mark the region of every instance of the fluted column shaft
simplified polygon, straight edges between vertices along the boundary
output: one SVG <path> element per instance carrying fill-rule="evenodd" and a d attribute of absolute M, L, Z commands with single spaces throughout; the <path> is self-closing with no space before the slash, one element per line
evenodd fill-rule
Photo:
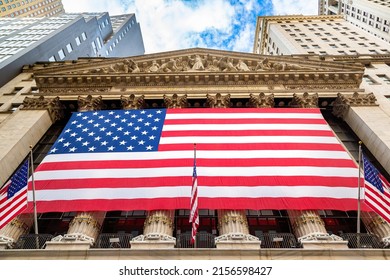
<path fill-rule="evenodd" d="M 154 211 L 149 211 L 144 226 L 144 232 L 143 232 L 146 237 L 148 236 L 155 235 L 155 234 L 160 235 L 158 234 L 169 236 L 173 236 L 173 226 L 174 214 L 174 210 L 152 210 Z"/>
<path fill-rule="evenodd" d="M 306 211 L 296 210 L 288 210 L 289 219 L 293 228 L 294 233 L 298 239 L 317 236 L 320 235 L 326 236 L 328 234 L 326 230 L 325 225 L 323 221 L 319 215 L 315 211 L 311 211 L 305 210 Z"/>
<path fill-rule="evenodd" d="M 69 236 L 74 236 L 81 240 L 89 240 L 94 242 L 100 233 L 101 227 L 105 217 L 106 212 L 81 212 L 76 215 L 74 219 L 70 222 L 69 227 L 67 234 Z"/>
<path fill-rule="evenodd" d="M 33 215 L 31 214 L 22 214 L 15 218 L 9 223 L 2 228 L 0 230 L 0 241 L 4 241 L 6 242 L 13 243 L 17 241 L 20 237 L 21 236 L 28 233 L 33 223 Z"/>
<path fill-rule="evenodd" d="M 245 235 L 249 234 L 249 229 L 245 212 L 244 210 L 219 210 L 218 212 L 219 226 L 219 231 L 220 235 L 230 234 L 234 233 L 245 234 Z"/>

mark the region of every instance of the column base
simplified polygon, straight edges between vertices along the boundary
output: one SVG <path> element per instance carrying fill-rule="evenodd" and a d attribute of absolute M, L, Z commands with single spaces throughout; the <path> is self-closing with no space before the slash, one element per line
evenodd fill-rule
<path fill-rule="evenodd" d="M 50 250 L 86 250 L 90 249 L 94 242 L 93 238 L 80 234 L 66 234 L 63 236 L 61 235 L 57 236 L 50 241 L 47 241 L 45 245 L 45 249 Z"/>
<path fill-rule="evenodd" d="M 0 235 L 0 250 L 8 249 L 11 248 L 14 242 L 15 241 L 11 238 L 9 238 L 3 235 Z"/>
<path fill-rule="evenodd" d="M 8 242 L 4 242 L 0 241 L 0 250 L 4 250 L 9 248 L 9 243 Z"/>
<path fill-rule="evenodd" d="M 144 250 L 153 249 L 172 249 L 175 247 L 176 243 L 176 238 L 173 237 L 168 235 L 160 234 L 149 234 L 145 235 L 141 235 L 134 238 L 130 242 L 132 250 L 133 249 L 146 249 Z"/>
<path fill-rule="evenodd" d="M 330 235 L 326 233 L 313 233 L 308 235 L 298 238 L 303 247 L 303 249 L 348 249 L 348 241 L 344 240 L 340 237 L 335 235 Z"/>
<path fill-rule="evenodd" d="M 256 237 L 248 234 L 236 233 L 229 233 L 231 234 L 227 234 L 220 236 L 216 237 L 215 240 L 216 248 L 219 249 L 260 249 L 261 241 Z"/>

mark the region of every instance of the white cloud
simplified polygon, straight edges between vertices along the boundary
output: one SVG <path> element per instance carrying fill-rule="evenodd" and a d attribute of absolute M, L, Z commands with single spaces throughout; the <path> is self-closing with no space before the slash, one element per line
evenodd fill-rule
<path fill-rule="evenodd" d="M 272 0 L 273 5 L 273 9 L 274 15 L 301 15 L 299 14 L 306 15 L 317 15 L 318 13 L 318 0 Z"/>

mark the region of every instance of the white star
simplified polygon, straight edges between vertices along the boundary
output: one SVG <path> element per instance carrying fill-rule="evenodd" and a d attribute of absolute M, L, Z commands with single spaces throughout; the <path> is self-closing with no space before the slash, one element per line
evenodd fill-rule
<path fill-rule="evenodd" d="M 150 118 L 154 116 L 152 114 L 148 114 L 147 117 Z"/>
<path fill-rule="evenodd" d="M 115 147 L 114 146 L 110 146 L 109 148 L 108 146 L 108 151 L 113 151 Z"/>
<path fill-rule="evenodd" d="M 159 110 L 155 112 L 158 114 L 163 113 L 161 112 L 163 111 Z"/>
<path fill-rule="evenodd" d="M 95 126 L 93 127 L 99 127 L 101 125 L 98 123 L 93 125 Z"/>
<path fill-rule="evenodd" d="M 108 123 L 112 120 L 109 119 L 104 120 L 105 123 Z"/>
<path fill-rule="evenodd" d="M 75 152 L 77 148 L 73 147 L 69 149 L 69 152 Z"/>
<path fill-rule="evenodd" d="M 89 151 L 94 151 L 96 149 L 93 145 L 92 147 L 88 148 Z"/>
<path fill-rule="evenodd" d="M 88 123 L 93 123 L 95 121 L 93 120 L 89 120 Z"/>
<path fill-rule="evenodd" d="M 148 122 L 147 122 L 143 125 L 148 126 L 151 124 Z"/>
<path fill-rule="evenodd" d="M 104 117 L 105 116 L 101 115 L 97 118 L 102 119 L 104 119 Z"/>
<path fill-rule="evenodd" d="M 140 126 L 139 128 L 138 126 L 134 128 L 136 130 L 134 131 L 139 131 L 140 130 Z"/>
<path fill-rule="evenodd" d="M 95 134 L 95 132 L 92 132 L 88 133 L 88 136 L 94 136 Z"/>
<path fill-rule="evenodd" d="M 83 113 L 78 113 L 77 115 L 79 118 L 82 114 Z"/>
<path fill-rule="evenodd" d="M 82 126 L 84 125 L 80 124 L 75 127 L 79 128 L 84 127 Z"/>
<path fill-rule="evenodd" d="M 124 115 L 125 114 L 126 115 L 130 114 L 130 111 L 125 111 Z"/>
<path fill-rule="evenodd" d="M 144 145 L 145 143 L 145 141 L 141 140 L 142 141 L 138 141 L 139 146 L 140 145 Z"/>
<path fill-rule="evenodd" d="M 66 143 L 64 143 L 64 147 L 67 147 L 72 143 L 68 142 Z"/>
<path fill-rule="evenodd" d="M 153 129 L 151 130 L 157 130 L 159 128 L 155 126 L 151 128 Z"/>
<path fill-rule="evenodd" d="M 112 123 L 111 126 L 114 127 L 118 125 L 116 123 Z"/>
<path fill-rule="evenodd" d="M 120 142 L 120 145 L 125 145 L 127 142 L 123 140 L 123 141 Z"/>
<path fill-rule="evenodd" d="M 115 112 L 111 111 L 110 110 L 109 115 L 113 115 L 114 113 Z"/>
<path fill-rule="evenodd" d="M 136 136 L 133 136 L 132 135 L 131 140 L 135 140 L 139 137 Z"/>
<path fill-rule="evenodd" d="M 78 121 L 74 121 L 70 124 L 74 124 L 73 125 L 77 123 L 78 123 Z"/>
<path fill-rule="evenodd" d="M 153 146 L 150 145 L 145 148 L 148 150 L 152 150 Z"/>
<path fill-rule="evenodd" d="M 110 131 L 105 134 L 108 136 L 110 136 L 114 133 Z"/>
<path fill-rule="evenodd" d="M 131 115 L 131 118 L 136 118 L 136 116 L 138 115 L 135 114 Z"/>
<path fill-rule="evenodd" d="M 65 138 L 61 138 L 57 141 L 61 143 L 62 142 L 66 139 Z"/>
<path fill-rule="evenodd" d="M 146 131 L 142 131 L 141 134 L 143 135 L 147 135 L 149 133 Z"/>
<path fill-rule="evenodd" d="M 132 151 L 134 148 L 133 146 L 128 146 L 127 149 L 128 150 Z"/>
<path fill-rule="evenodd" d="M 86 128 L 85 128 L 82 130 L 82 132 L 86 132 L 90 129 Z"/>
<path fill-rule="evenodd" d="M 88 146 L 90 142 L 86 141 L 82 143 L 82 146 Z"/>
<path fill-rule="evenodd" d="M 140 118 L 136 121 L 140 122 L 143 122 L 143 118 Z"/>
<path fill-rule="evenodd" d="M 143 110 L 139 113 L 144 114 L 147 112 L 144 110 Z"/>
<path fill-rule="evenodd" d="M 127 126 L 133 126 L 135 124 L 131 122 L 127 124 L 129 125 Z"/>
<path fill-rule="evenodd" d="M 103 133 L 106 129 L 107 128 L 103 127 L 99 129 L 101 130 L 99 131 L 103 131 Z"/>
<path fill-rule="evenodd" d="M 65 130 L 65 133 L 69 133 L 71 130 L 72 129 L 69 129 Z"/>
<path fill-rule="evenodd" d="M 99 135 L 97 138 L 96 136 L 94 140 L 96 141 L 100 141 L 101 137 Z"/>
<path fill-rule="evenodd" d="M 127 131 L 123 133 L 125 134 L 123 135 L 130 135 L 132 133 L 128 131 Z"/>
<path fill-rule="evenodd" d="M 128 120 L 126 119 L 122 119 L 121 122 L 126 122 Z"/>
<path fill-rule="evenodd" d="M 74 132 L 69 135 L 72 137 L 74 137 L 78 134 Z"/>
<path fill-rule="evenodd" d="M 159 122 L 161 120 L 159 118 L 155 118 L 154 120 L 155 122 Z"/>
<path fill-rule="evenodd" d="M 83 137 L 79 137 L 75 140 L 78 141 L 82 141 L 83 139 Z"/>
<path fill-rule="evenodd" d="M 153 136 L 149 136 L 149 138 L 150 140 L 154 140 L 156 137 L 152 135 Z"/>
<path fill-rule="evenodd" d="M 51 153 L 55 153 L 58 149 L 57 148 L 53 148 L 50 152 Z"/>
<path fill-rule="evenodd" d="M 120 138 L 118 136 L 114 136 L 113 139 L 114 140 L 118 140 Z"/>
<path fill-rule="evenodd" d="M 81 119 L 85 120 L 89 118 L 88 116 L 85 116 Z"/>
<path fill-rule="evenodd" d="M 109 143 L 107 141 L 103 141 L 102 143 L 101 141 L 101 145 L 105 146 Z"/>
<path fill-rule="evenodd" d="M 98 112 L 95 111 L 93 114 L 94 116 L 98 115 Z"/>
<path fill-rule="evenodd" d="M 115 117 L 116 119 L 120 118 L 120 115 L 116 115 Z"/>
<path fill-rule="evenodd" d="M 123 127 L 119 127 L 118 129 L 117 127 L 117 131 L 122 131 L 123 129 Z"/>

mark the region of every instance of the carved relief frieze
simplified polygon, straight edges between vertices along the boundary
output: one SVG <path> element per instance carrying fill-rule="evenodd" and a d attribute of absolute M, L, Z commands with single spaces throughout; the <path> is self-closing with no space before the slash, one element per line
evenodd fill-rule
<path fill-rule="evenodd" d="M 338 93 L 333 105 L 333 114 L 337 117 L 344 117 L 347 112 L 352 105 L 352 107 L 359 106 L 379 106 L 376 102 L 376 98 L 374 94 L 372 93 L 364 94 L 360 94 L 357 92 L 352 93 L 354 94 L 344 94 Z"/>
<path fill-rule="evenodd" d="M 63 88 L 59 87 L 51 88 L 47 88 L 43 87 L 45 88 L 40 88 L 40 94 L 45 95 L 70 95 L 88 93 L 92 94 L 95 93 L 102 93 L 110 91 L 108 87 L 102 88 L 75 88 L 71 87 Z"/>
<path fill-rule="evenodd" d="M 21 110 L 47 110 L 53 122 L 63 118 L 64 116 L 64 107 L 62 103 L 61 104 L 60 99 L 59 97 L 51 98 L 46 98 L 43 96 L 38 97 L 40 98 L 34 98 L 26 97 L 23 101 L 22 107 Z"/>

